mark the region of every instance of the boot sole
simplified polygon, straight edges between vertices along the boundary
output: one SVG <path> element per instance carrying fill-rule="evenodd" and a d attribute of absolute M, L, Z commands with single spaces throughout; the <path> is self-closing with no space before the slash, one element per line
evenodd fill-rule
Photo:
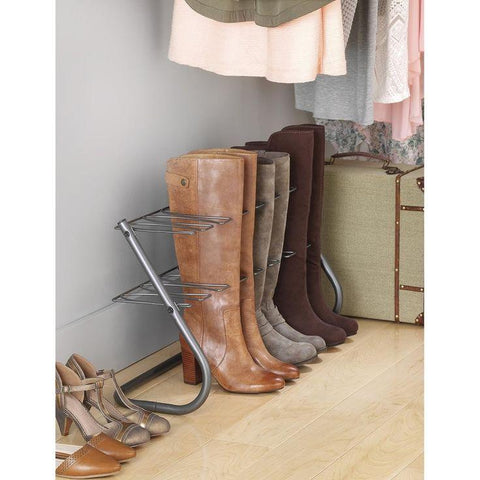
<path fill-rule="evenodd" d="M 307 363 L 315 359 L 318 355 L 317 354 L 308 359 L 301 362 L 296 363 L 293 365 L 302 365 Z"/>

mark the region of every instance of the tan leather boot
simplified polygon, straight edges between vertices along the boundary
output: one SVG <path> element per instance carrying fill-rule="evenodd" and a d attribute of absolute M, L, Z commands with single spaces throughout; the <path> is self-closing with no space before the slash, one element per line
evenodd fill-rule
<path fill-rule="evenodd" d="M 235 149 L 209 149 L 207 150 L 198 150 L 190 153 L 219 154 L 224 154 L 237 156 L 244 159 L 244 173 L 243 206 L 244 214 L 242 218 L 240 271 L 247 278 L 240 285 L 241 322 L 247 348 L 254 361 L 263 368 L 287 379 L 297 379 L 300 375 L 299 370 L 296 366 L 281 361 L 270 354 L 266 348 L 259 330 L 255 309 L 254 271 L 253 258 L 253 244 L 255 220 L 257 160 L 257 152 Z"/>
<path fill-rule="evenodd" d="M 174 235 L 176 253 L 182 280 L 186 282 L 219 283 L 231 285 L 222 292 L 213 292 L 208 300 L 201 302 L 192 302 L 192 307 L 185 310 L 184 315 L 185 320 L 201 347 L 210 364 L 212 374 L 223 388 L 229 391 L 241 393 L 256 393 L 274 391 L 284 387 L 283 378 L 263 369 L 254 362 L 247 348 L 242 328 L 240 306 L 240 262 L 244 174 L 244 158 L 237 156 L 222 154 L 190 154 L 169 160 L 165 177 L 168 187 L 171 211 L 179 213 L 230 217 L 232 221 L 195 235 Z M 188 383 L 197 383 L 201 381 L 198 367 L 185 343 L 181 341 L 184 364 L 184 380 Z"/>

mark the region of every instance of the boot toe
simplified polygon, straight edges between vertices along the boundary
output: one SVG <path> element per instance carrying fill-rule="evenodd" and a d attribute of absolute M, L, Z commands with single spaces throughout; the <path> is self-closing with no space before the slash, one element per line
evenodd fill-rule
<path fill-rule="evenodd" d="M 299 378 L 300 376 L 300 372 L 298 368 L 294 365 L 285 363 L 282 367 L 282 371 L 278 373 L 281 376 L 286 380 L 294 380 Z"/>
<path fill-rule="evenodd" d="M 326 333 L 323 338 L 324 338 L 327 346 L 329 347 L 341 344 L 345 342 L 346 336 L 346 332 L 342 329 L 337 327 L 331 326 Z"/>
<path fill-rule="evenodd" d="M 315 347 L 310 343 L 298 342 L 294 342 L 297 344 L 293 347 L 295 348 L 296 360 L 295 364 L 301 364 L 311 360 L 317 356 L 317 351 Z"/>
<path fill-rule="evenodd" d="M 271 390 L 268 391 L 274 391 L 282 389 L 285 387 L 285 382 L 284 378 L 280 376 L 274 375 L 271 380 L 270 382 Z"/>
<path fill-rule="evenodd" d="M 310 343 L 303 342 L 289 341 L 286 347 L 282 353 L 283 356 L 288 359 L 287 361 L 292 364 L 296 365 L 300 365 L 306 362 L 311 360 L 317 356 L 317 352 L 315 347 Z"/>
<path fill-rule="evenodd" d="M 343 317 L 341 318 L 345 321 L 342 327 L 345 331 L 346 335 L 349 336 L 355 335 L 358 331 L 358 323 L 355 319 Z"/>
<path fill-rule="evenodd" d="M 283 377 L 274 374 L 270 372 L 265 371 L 263 375 L 260 376 L 258 383 L 255 383 L 250 386 L 251 393 L 265 393 L 275 391 L 282 389 L 285 385 L 285 381 Z"/>
<path fill-rule="evenodd" d="M 316 336 L 305 336 L 305 339 L 301 341 L 307 342 L 313 345 L 318 353 L 325 350 L 327 347 L 327 345 L 325 341 L 322 337 Z"/>
<path fill-rule="evenodd" d="M 280 376 L 276 375 L 271 372 L 259 368 L 251 377 L 251 383 L 244 385 L 242 389 L 236 389 L 235 391 L 242 393 L 266 393 L 276 391 L 284 388 L 285 384 L 285 380 Z"/>

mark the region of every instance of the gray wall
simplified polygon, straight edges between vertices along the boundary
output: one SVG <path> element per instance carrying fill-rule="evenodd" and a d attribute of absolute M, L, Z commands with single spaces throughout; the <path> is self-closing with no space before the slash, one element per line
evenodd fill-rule
<path fill-rule="evenodd" d="M 122 368 L 172 342 L 178 337 L 175 327 L 162 310 L 151 307 L 111 304 L 110 298 L 144 280 L 145 276 L 122 237 L 113 227 L 122 218 L 131 218 L 168 204 L 163 176 L 167 159 L 193 149 L 237 144 L 246 140 L 264 139 L 273 131 L 291 123 L 309 121 L 307 115 L 294 109 L 293 86 L 270 83 L 262 79 L 224 77 L 169 62 L 167 56 L 173 0 L 59 0 L 57 4 L 57 332 L 57 359 L 64 362 L 71 352 L 82 353 L 102 367 Z M 157 266 L 164 269 L 175 264 L 172 239 L 161 237 L 149 238 L 143 235 Z"/>

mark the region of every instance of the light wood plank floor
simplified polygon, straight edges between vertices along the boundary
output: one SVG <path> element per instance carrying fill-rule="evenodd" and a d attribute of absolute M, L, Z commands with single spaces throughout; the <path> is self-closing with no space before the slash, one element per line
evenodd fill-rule
<path fill-rule="evenodd" d="M 118 480 L 197 480 L 232 479 L 361 480 L 417 480 L 423 478 L 423 331 L 421 327 L 363 320 L 357 335 L 348 339 L 346 343 L 320 355 L 321 361 L 301 367 L 301 379 L 288 384 L 282 391 L 271 394 L 247 395 L 229 394 L 215 384 L 207 401 L 197 412 L 182 417 L 166 416 L 172 424 L 171 432 L 137 449 L 137 458 L 122 467 Z M 177 367 L 166 374 L 147 383 L 130 394 L 134 397 L 151 400 L 185 403 L 194 397 L 199 387 L 185 385 L 181 378 L 181 368 Z M 59 440 L 66 443 L 84 444 L 77 429 L 73 426 L 71 434 Z"/>

